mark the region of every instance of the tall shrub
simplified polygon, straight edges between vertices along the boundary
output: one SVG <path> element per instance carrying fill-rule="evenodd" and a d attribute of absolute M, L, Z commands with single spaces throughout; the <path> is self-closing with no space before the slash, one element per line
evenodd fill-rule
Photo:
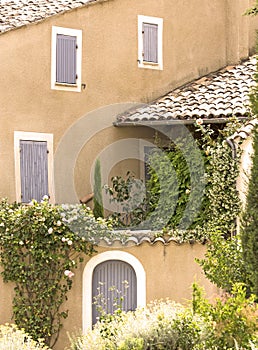
<path fill-rule="evenodd" d="M 95 165 L 94 176 L 94 206 L 93 213 L 95 217 L 96 218 L 100 217 L 104 217 L 103 201 L 102 194 L 101 174 L 101 166 L 100 161 L 98 158 Z"/>
<path fill-rule="evenodd" d="M 254 152 L 252 159 L 253 163 L 249 180 L 247 197 L 246 200 L 246 204 L 244 212 L 242 216 L 241 225 L 241 234 L 243 253 L 243 257 L 246 267 L 247 273 L 248 283 L 252 292 L 258 296 L 258 132 L 257 127 L 254 132 L 253 147 Z"/>

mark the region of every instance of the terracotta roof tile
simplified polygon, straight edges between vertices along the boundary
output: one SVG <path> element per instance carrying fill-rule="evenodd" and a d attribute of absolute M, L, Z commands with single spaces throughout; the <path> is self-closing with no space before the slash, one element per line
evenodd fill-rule
<path fill-rule="evenodd" d="M 249 97 L 250 89 L 256 84 L 253 77 L 256 70 L 256 58 L 252 56 L 249 60 L 239 65 L 226 67 L 219 71 L 208 75 L 185 85 L 171 92 L 152 103 L 136 110 L 132 110 L 124 114 L 118 116 L 115 125 L 136 125 L 145 122 L 156 122 L 185 120 L 190 121 L 199 118 L 207 119 L 222 118 L 227 118 L 233 115 L 245 117 L 250 114 Z"/>
<path fill-rule="evenodd" d="M 0 34 L 5 32 L 28 24 L 33 23 L 40 21 L 57 14 L 70 10 L 92 3 L 97 2 L 102 0 L 28 0 L 0 0 Z"/>

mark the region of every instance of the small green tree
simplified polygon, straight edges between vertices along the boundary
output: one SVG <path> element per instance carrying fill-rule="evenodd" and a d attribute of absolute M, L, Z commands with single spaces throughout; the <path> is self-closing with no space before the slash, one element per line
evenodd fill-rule
<path fill-rule="evenodd" d="M 94 206 L 93 213 L 95 217 L 95 218 L 102 217 L 103 219 L 104 215 L 103 202 L 102 194 L 101 175 L 101 168 L 100 161 L 98 158 L 95 165 L 94 176 Z"/>
<path fill-rule="evenodd" d="M 249 180 L 247 197 L 246 200 L 246 206 L 244 212 L 242 216 L 241 227 L 241 234 L 243 253 L 243 257 L 246 267 L 247 273 L 248 283 L 252 292 L 258 296 L 258 132 L 257 127 L 254 132 L 253 147 L 254 151 L 252 159 L 253 163 Z"/>

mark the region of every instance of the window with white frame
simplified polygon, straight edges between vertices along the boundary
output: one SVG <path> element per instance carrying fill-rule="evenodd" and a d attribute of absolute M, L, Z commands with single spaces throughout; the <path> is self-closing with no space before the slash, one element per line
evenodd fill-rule
<path fill-rule="evenodd" d="M 139 15 L 138 18 L 138 67 L 144 68 L 157 69 L 162 70 L 163 68 L 162 38 L 163 34 L 163 19 L 161 18 Z"/>
<path fill-rule="evenodd" d="M 52 29 L 52 42 L 51 65 L 51 89 L 72 91 L 81 92 L 81 72 L 82 50 L 82 32 L 81 30 L 65 28 L 53 26 Z"/>
<path fill-rule="evenodd" d="M 44 196 L 48 196 L 51 203 L 54 203 L 53 174 L 53 134 L 14 131 L 14 136 L 15 175 L 16 181 L 16 202 L 28 203 L 33 199 L 40 201 L 42 200 Z"/>

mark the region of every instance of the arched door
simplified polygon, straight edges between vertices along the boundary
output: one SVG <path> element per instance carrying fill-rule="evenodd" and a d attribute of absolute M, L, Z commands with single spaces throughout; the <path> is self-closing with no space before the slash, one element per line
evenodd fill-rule
<path fill-rule="evenodd" d="M 97 265 L 93 270 L 92 285 L 92 301 L 93 305 L 92 310 L 92 324 L 96 323 L 97 319 L 100 315 L 97 309 L 99 305 L 107 313 L 113 313 L 118 307 L 122 307 L 123 311 L 135 310 L 137 306 L 137 280 L 135 271 L 131 265 L 124 261 L 118 260 L 107 260 Z"/>

